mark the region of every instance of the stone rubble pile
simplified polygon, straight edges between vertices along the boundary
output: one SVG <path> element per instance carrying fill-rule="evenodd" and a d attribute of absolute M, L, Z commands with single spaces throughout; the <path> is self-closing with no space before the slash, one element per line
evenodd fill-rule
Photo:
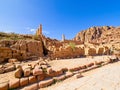
<path fill-rule="evenodd" d="M 37 41 L 27 40 L 21 40 L 17 41 L 0 41 L 0 63 L 7 61 L 8 61 L 8 59 L 14 58 L 20 60 L 18 61 L 29 59 L 33 57 L 31 56 L 42 57 L 43 55 L 43 46 L 41 41 Z"/>
<path fill-rule="evenodd" d="M 116 56 L 112 57 L 102 61 L 95 61 L 84 65 L 76 66 L 78 67 L 68 68 L 62 68 L 57 70 L 53 70 L 51 66 L 47 65 L 49 64 L 45 62 L 40 62 L 29 64 L 25 66 L 18 65 L 16 70 L 14 74 L 16 78 L 13 80 L 8 81 L 10 82 L 5 82 L 0 84 L 0 90 L 16 89 L 19 88 L 22 90 L 37 90 L 37 89 L 46 87 L 53 84 L 57 82 L 59 82 L 74 75 L 76 77 L 74 78 L 79 78 L 83 77 L 81 73 L 84 72 L 89 71 L 89 70 L 97 68 L 107 64 L 115 62 L 119 60 Z"/>

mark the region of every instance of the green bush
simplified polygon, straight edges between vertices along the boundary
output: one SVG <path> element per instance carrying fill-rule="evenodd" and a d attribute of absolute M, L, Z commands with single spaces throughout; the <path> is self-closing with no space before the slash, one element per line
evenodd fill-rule
<path fill-rule="evenodd" d="M 72 49 L 74 52 L 75 48 L 75 43 L 71 42 L 70 41 L 69 45 Z"/>
<path fill-rule="evenodd" d="M 33 35 L 32 39 L 33 38 L 35 40 L 39 40 L 39 36 L 37 35 Z"/>

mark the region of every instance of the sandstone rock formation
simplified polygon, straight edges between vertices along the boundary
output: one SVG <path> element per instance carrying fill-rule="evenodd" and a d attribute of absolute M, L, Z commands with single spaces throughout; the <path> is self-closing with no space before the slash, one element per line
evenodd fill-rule
<path fill-rule="evenodd" d="M 116 39 L 119 39 L 120 37 L 120 28 L 118 27 L 114 28 L 116 27 L 108 26 L 105 26 L 101 27 L 92 27 L 86 30 L 80 32 L 75 36 L 74 40 L 79 41 L 87 42 L 102 43 L 103 42 L 104 43 L 112 41 Z"/>
<path fill-rule="evenodd" d="M 20 60 L 25 60 L 31 58 L 33 57 L 31 56 L 35 56 L 38 57 L 43 56 L 43 46 L 42 41 L 28 40 L 23 40 L 13 41 L 9 40 L 7 41 L 0 41 L 0 47 L 1 45 L 0 50 L 0 63 L 4 61 L 8 61 L 7 60 L 12 58 Z"/>

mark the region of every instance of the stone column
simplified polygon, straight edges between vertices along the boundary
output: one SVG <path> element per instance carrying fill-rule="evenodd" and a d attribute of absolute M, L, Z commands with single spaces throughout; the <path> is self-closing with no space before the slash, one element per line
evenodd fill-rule
<path fill-rule="evenodd" d="M 42 25 L 41 23 L 37 31 L 36 30 L 36 34 L 37 36 L 42 35 Z"/>
<path fill-rule="evenodd" d="M 62 41 L 65 41 L 65 36 L 66 35 L 62 34 Z"/>
<path fill-rule="evenodd" d="M 39 29 L 39 34 L 42 35 L 42 24 L 40 24 Z"/>

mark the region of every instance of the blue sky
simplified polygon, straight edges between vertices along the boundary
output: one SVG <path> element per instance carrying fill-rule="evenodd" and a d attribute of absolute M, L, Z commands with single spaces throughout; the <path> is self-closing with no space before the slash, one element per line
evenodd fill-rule
<path fill-rule="evenodd" d="M 95 26 L 103 26 L 107 25 L 114 26 L 119 26 L 120 24 L 120 1 L 118 0 L 0 0 L 0 31 L 8 32 L 12 32 L 28 34 L 33 34 L 36 29 L 37 27 L 38 29 L 39 24 L 42 24 L 43 26 L 43 34 L 49 37 L 59 39 L 60 41 L 62 33 L 63 35 L 64 33 L 67 39 L 72 39 L 80 30 L 84 30 L 90 27 Z"/>

